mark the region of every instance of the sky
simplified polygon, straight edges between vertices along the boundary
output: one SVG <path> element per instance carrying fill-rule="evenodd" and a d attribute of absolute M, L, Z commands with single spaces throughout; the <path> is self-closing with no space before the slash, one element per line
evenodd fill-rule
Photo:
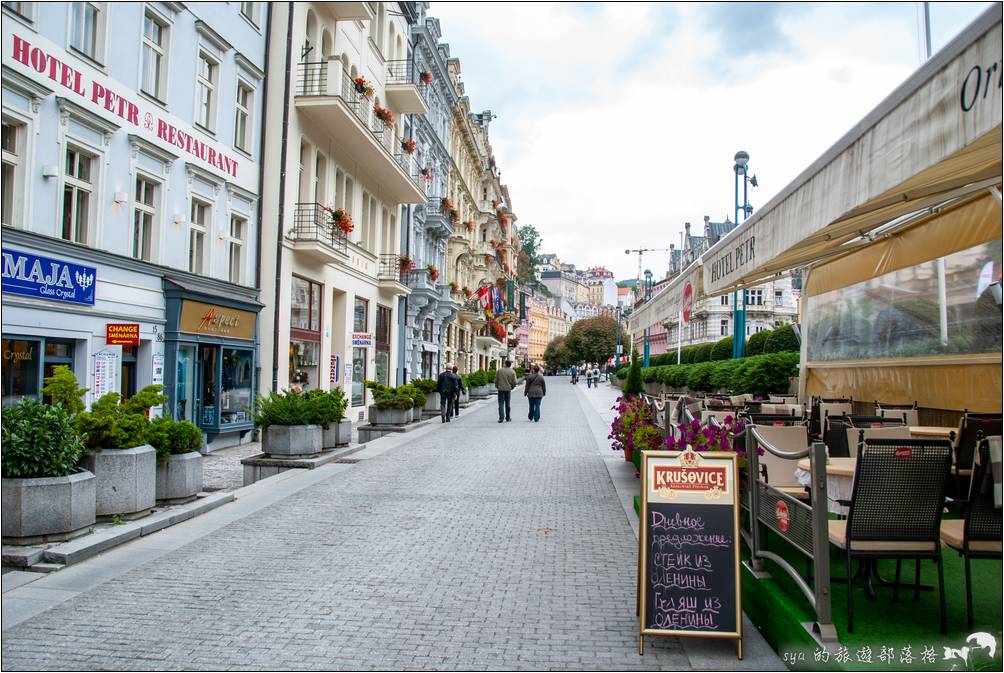
<path fill-rule="evenodd" d="M 451 55 L 460 59 L 463 81 L 474 112 L 489 110 L 497 116 L 491 127 L 493 150 L 520 226 L 532 223 L 542 235 L 542 250 L 580 268 L 603 265 L 620 280 L 637 276 L 638 254 L 625 255 L 625 249 L 679 247 L 685 221 L 700 235 L 705 214 L 714 221 L 735 220 L 733 156 L 744 149 L 759 186 L 750 190 L 749 203 L 755 208 L 768 202 L 925 61 L 923 3 L 432 3 L 428 15 L 438 18 Z M 931 2 L 932 45 L 934 54 L 992 3 Z M 662 279 L 668 266 L 669 252 L 647 252 L 642 265 Z"/>

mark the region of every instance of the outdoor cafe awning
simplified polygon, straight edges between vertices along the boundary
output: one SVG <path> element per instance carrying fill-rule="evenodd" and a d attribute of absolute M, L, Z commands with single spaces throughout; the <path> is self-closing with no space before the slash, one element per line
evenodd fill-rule
<path fill-rule="evenodd" d="M 629 333 L 636 333 L 657 324 L 665 324 L 678 322 L 680 313 L 689 299 L 690 304 L 700 296 L 703 278 L 700 267 L 695 263 L 686 269 L 669 283 L 666 288 L 653 297 L 650 301 L 637 308 L 629 319 Z"/>
<path fill-rule="evenodd" d="M 850 242 L 868 243 L 867 234 L 900 217 L 945 203 L 949 200 L 997 187 L 1001 181 L 1002 107 L 1000 57 L 1002 50 L 1002 7 L 995 4 L 922 67 L 761 210 L 731 232 L 703 256 L 703 294 L 711 296 L 769 279 L 773 275 L 845 253 Z"/>

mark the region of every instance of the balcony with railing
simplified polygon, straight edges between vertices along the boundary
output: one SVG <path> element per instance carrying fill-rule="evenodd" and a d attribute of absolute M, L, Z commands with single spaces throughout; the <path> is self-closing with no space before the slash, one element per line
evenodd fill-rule
<path fill-rule="evenodd" d="M 385 89 L 388 102 L 391 106 L 403 113 L 414 114 L 428 114 L 429 110 L 419 88 L 419 74 L 416 65 L 412 59 L 394 60 L 386 62 L 387 72 L 387 77 Z"/>
<path fill-rule="evenodd" d="M 332 57 L 325 61 L 299 63 L 294 103 L 297 110 L 319 130 L 338 140 L 339 145 L 356 160 L 362 169 L 371 174 L 390 198 L 399 203 L 422 203 L 426 201 L 424 180 L 419 178 L 419 167 L 396 135 L 394 125 L 379 116 L 374 102 L 363 85 L 353 81 L 337 58 Z"/>
<path fill-rule="evenodd" d="M 296 203 L 292 227 L 287 234 L 287 238 L 291 241 L 295 250 L 323 263 L 343 261 L 347 258 L 348 235 L 334 222 L 332 214 L 325 206 L 317 203 Z"/>
<path fill-rule="evenodd" d="M 406 285 L 406 280 L 407 272 L 402 272 L 401 263 L 401 256 L 397 254 L 380 254 L 378 264 L 378 281 L 380 285 L 397 289 L 402 289 L 398 286 Z"/>
<path fill-rule="evenodd" d="M 425 223 L 427 233 L 440 238 L 447 239 L 454 234 L 454 227 L 448 210 L 444 211 L 443 197 L 432 197 L 427 201 Z"/>

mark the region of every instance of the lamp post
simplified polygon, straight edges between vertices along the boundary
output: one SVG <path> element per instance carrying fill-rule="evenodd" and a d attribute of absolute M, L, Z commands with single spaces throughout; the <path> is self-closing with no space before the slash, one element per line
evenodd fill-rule
<path fill-rule="evenodd" d="M 652 294 L 652 279 L 653 275 L 651 270 L 646 269 L 644 272 L 644 302 L 650 301 Z M 650 367 L 650 328 L 646 327 L 644 333 L 644 342 L 643 367 Z"/>
<path fill-rule="evenodd" d="M 744 151 L 739 151 L 734 155 L 735 191 L 735 219 L 737 227 L 741 221 L 739 214 L 743 213 L 742 222 L 752 213 L 753 209 L 748 202 L 748 186 L 757 187 L 756 176 L 749 176 L 748 169 L 749 154 Z M 739 290 L 733 291 L 733 359 L 743 358 L 745 354 L 746 308 L 746 291 L 743 287 L 740 294 Z M 743 184 L 743 201 L 741 206 L 739 200 L 739 183 L 741 177 Z M 739 303 L 740 297 L 742 302 L 741 307 Z"/>

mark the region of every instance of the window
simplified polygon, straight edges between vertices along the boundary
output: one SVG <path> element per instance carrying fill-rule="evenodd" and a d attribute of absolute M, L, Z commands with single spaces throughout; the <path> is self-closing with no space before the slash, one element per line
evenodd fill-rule
<path fill-rule="evenodd" d="M 251 145 L 250 140 L 252 131 L 251 124 L 251 111 L 253 102 L 253 89 L 245 82 L 239 80 L 237 84 L 234 141 L 235 147 L 247 153 L 251 153 Z"/>
<path fill-rule="evenodd" d="M 88 242 L 89 227 L 93 219 L 92 214 L 93 205 L 92 192 L 94 188 L 92 170 L 95 158 L 72 146 L 67 148 L 66 155 L 63 197 L 62 238 L 79 243 Z"/>
<path fill-rule="evenodd" d="M 240 284 L 243 279 L 244 240 L 247 229 L 247 220 L 236 215 L 232 215 L 230 225 L 229 258 L 229 282 L 236 284 Z"/>
<path fill-rule="evenodd" d="M 319 381 L 321 300 L 323 287 L 319 284 L 294 276 L 292 280 L 292 291 L 290 317 L 291 336 L 289 352 L 289 379 L 291 384 L 303 387 L 317 386 Z"/>
<path fill-rule="evenodd" d="M 2 4 L 3 8 L 7 9 L 24 19 L 30 22 L 34 21 L 35 2 L 12 2 L 4 1 Z"/>
<path fill-rule="evenodd" d="M 201 275 L 205 273 L 204 261 L 205 257 L 205 243 L 207 230 L 212 218 L 211 205 L 193 198 L 191 204 L 191 209 L 189 239 L 189 271 Z"/>
<path fill-rule="evenodd" d="M 315 332 L 320 332 L 320 312 L 322 285 L 294 276 L 292 280 L 292 299 L 290 317 L 290 328 Z"/>
<path fill-rule="evenodd" d="M 197 62 L 198 66 L 196 82 L 196 101 L 197 105 L 195 119 L 198 125 L 209 131 L 215 131 L 216 91 L 219 64 L 204 52 L 200 50 Z"/>
<path fill-rule="evenodd" d="M 729 299 L 728 295 L 722 295 L 720 299 L 721 305 L 725 305 L 725 306 L 729 305 Z"/>
<path fill-rule="evenodd" d="M 253 351 L 224 348 L 222 352 L 222 375 L 221 382 L 222 386 L 220 404 L 220 424 L 250 423 L 253 419 L 251 407 L 252 405 Z"/>
<path fill-rule="evenodd" d="M 103 3 L 89 2 L 72 2 L 71 7 L 70 28 L 69 32 L 70 38 L 69 44 L 71 48 L 95 61 L 100 61 L 99 55 L 103 47 Z"/>
<path fill-rule="evenodd" d="M 433 342 L 433 326 L 434 324 L 432 319 L 426 319 L 424 322 L 422 335 L 424 341 L 429 342 Z"/>
<path fill-rule="evenodd" d="M 2 343 L 2 351 L 4 366 L 2 370 L 2 406 L 13 406 L 23 397 L 37 397 L 39 393 L 40 342 L 35 340 L 3 338 Z"/>
<path fill-rule="evenodd" d="M 783 306 L 783 290 L 774 290 L 774 299 L 775 305 L 779 307 Z"/>
<path fill-rule="evenodd" d="M 144 14 L 141 90 L 159 100 L 165 99 L 165 70 L 167 62 L 166 54 L 167 40 L 167 26 L 149 11 Z"/>
<path fill-rule="evenodd" d="M 392 312 L 390 308 L 378 305 L 375 340 L 375 380 L 385 385 L 389 385 L 390 355 L 391 326 Z"/>
<path fill-rule="evenodd" d="M 257 17 L 258 3 L 256 2 L 240 2 L 240 14 L 257 27 L 260 25 Z"/>
<path fill-rule="evenodd" d="M 152 248 L 155 235 L 156 201 L 157 183 L 139 176 L 136 181 L 134 207 L 133 239 L 132 252 L 134 258 L 152 262 Z"/>
<path fill-rule="evenodd" d="M 726 319 L 722 319 L 720 326 L 720 336 L 727 336 L 729 333 L 729 321 Z"/>
<path fill-rule="evenodd" d="M 363 406 L 365 403 L 365 387 L 364 382 L 367 376 L 366 367 L 366 348 L 358 347 L 353 347 L 352 352 L 353 369 L 352 372 L 352 389 L 351 402 L 352 406 Z"/>
<path fill-rule="evenodd" d="M 755 288 L 757 289 L 745 290 L 745 301 L 747 305 L 763 305 L 763 288 Z"/>
<path fill-rule="evenodd" d="M 17 202 L 22 194 L 21 184 L 23 184 L 23 163 L 22 159 L 24 152 L 25 126 L 3 119 L 2 128 L 2 195 L 0 203 L 3 224 L 13 226 L 19 221 Z"/>
<path fill-rule="evenodd" d="M 353 331 L 358 332 L 366 332 L 368 324 L 368 300 L 356 296 L 354 305 L 353 324 Z"/>

